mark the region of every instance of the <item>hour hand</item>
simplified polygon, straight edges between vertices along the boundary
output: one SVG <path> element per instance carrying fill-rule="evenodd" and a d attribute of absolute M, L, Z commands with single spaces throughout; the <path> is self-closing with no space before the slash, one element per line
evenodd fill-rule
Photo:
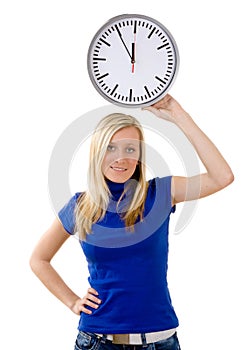
<path fill-rule="evenodd" d="M 134 64 L 135 62 L 135 43 L 132 43 L 132 48 L 131 63 Z"/>
<path fill-rule="evenodd" d="M 134 73 L 135 69 L 135 43 L 136 42 L 132 43 L 132 52 L 131 59 L 132 69 L 132 73 Z"/>

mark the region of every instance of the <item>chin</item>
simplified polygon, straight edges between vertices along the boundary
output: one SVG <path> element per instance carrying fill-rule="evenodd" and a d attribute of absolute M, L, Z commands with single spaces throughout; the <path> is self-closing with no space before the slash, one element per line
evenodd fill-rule
<path fill-rule="evenodd" d="M 120 183 L 124 183 L 128 180 L 130 179 L 128 178 L 114 177 L 108 177 L 109 180 L 113 182 Z"/>
<path fill-rule="evenodd" d="M 113 182 L 119 183 L 123 183 L 129 180 L 132 175 L 131 176 L 127 176 L 126 174 L 126 177 L 123 173 L 123 177 L 121 174 L 114 175 L 116 174 L 105 174 L 105 177 L 109 180 Z"/>

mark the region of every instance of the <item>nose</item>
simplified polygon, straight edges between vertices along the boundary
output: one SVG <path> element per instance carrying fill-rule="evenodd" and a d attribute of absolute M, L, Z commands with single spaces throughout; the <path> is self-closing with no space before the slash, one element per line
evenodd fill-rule
<path fill-rule="evenodd" d="M 125 152 L 122 150 L 117 150 L 117 152 L 115 152 L 115 154 L 114 158 L 115 162 L 120 162 L 124 161 L 127 157 L 127 153 L 126 155 Z"/>
<path fill-rule="evenodd" d="M 112 153 L 112 157 L 113 161 L 121 161 L 129 157 L 128 156 L 128 155 L 125 148 L 121 147 L 116 147 L 115 151 Z"/>

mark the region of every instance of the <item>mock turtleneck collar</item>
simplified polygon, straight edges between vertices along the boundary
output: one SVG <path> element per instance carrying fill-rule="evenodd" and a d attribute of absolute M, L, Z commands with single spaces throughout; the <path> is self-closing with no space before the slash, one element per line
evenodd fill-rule
<path fill-rule="evenodd" d="M 109 212 L 113 212 L 121 214 L 126 212 L 128 208 L 134 194 L 137 184 L 137 180 L 133 179 L 129 179 L 125 182 L 124 183 L 120 183 L 112 182 L 111 180 L 107 179 L 106 178 L 106 183 L 111 193 L 111 197 L 109 202 L 108 209 Z M 122 196 L 121 201 L 119 201 L 121 196 Z"/>
<path fill-rule="evenodd" d="M 130 178 L 132 179 L 129 179 L 125 182 L 124 183 L 120 183 L 112 182 L 111 180 L 107 179 L 106 180 L 107 185 L 112 195 L 114 201 L 118 201 L 123 192 L 125 191 L 125 193 L 123 197 L 122 196 L 122 201 L 125 199 L 129 201 L 132 197 L 136 188 L 137 184 L 137 180 Z"/>
<path fill-rule="evenodd" d="M 106 182 L 109 189 L 113 197 L 113 199 L 118 200 L 120 200 L 119 199 L 123 192 L 125 187 L 125 184 L 128 182 L 122 183 L 118 183 L 110 181 L 112 180 L 106 179 Z"/>

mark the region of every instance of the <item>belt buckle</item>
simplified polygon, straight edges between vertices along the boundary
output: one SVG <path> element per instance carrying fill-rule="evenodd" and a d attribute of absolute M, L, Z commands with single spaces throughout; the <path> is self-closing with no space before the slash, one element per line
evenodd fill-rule
<path fill-rule="evenodd" d="M 115 344 L 127 344 L 128 346 L 129 342 L 129 334 L 113 334 L 113 341 L 111 341 Z"/>

